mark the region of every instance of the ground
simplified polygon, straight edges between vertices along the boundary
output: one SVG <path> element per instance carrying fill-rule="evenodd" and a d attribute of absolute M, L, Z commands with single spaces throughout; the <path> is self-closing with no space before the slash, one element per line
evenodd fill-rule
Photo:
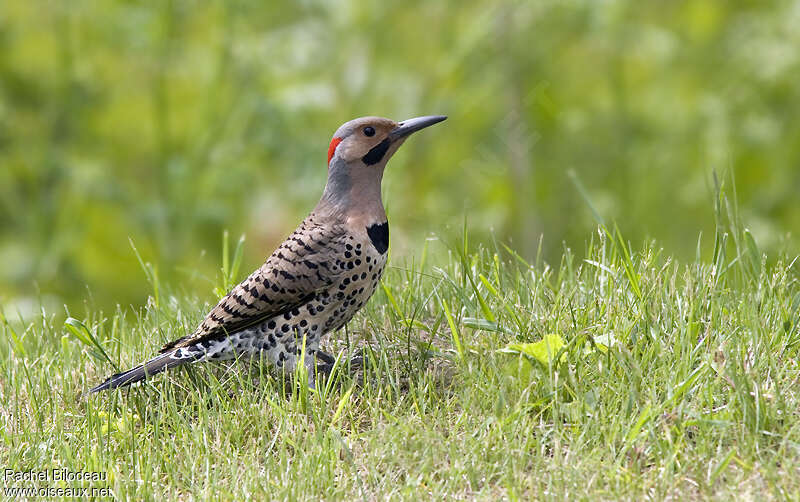
<path fill-rule="evenodd" d="M 746 231 L 719 232 L 715 255 L 680 264 L 653 244 L 633 251 L 617 231 L 599 231 L 580 253 L 565 249 L 561 264 L 527 263 L 506 247 L 446 246 L 433 240 L 415 259 L 392 258 L 380 290 L 345 330 L 332 334 L 323 345 L 343 359 L 362 347 L 372 363 L 362 376 L 343 369 L 315 391 L 277 378 L 265 364 L 241 362 L 174 370 L 132 389 L 88 396 L 83 392 L 115 370 L 103 353 L 120 368 L 138 363 L 195 325 L 215 297 L 172 293 L 161 284 L 143 309 L 120 306 L 116 312 L 100 313 L 90 303 L 65 326 L 63 315 L 52 312 L 21 322 L 5 311 L 0 348 L 0 398 L 3 427 L 0 463 L 16 472 L 57 468 L 105 473 L 105 481 L 84 481 L 82 487 L 109 487 L 118 499 L 448 499 L 760 499 L 800 497 L 800 441 L 797 352 L 800 345 L 798 265 L 789 258 L 762 256 Z M 28 482 L 5 478 L 4 487 L 73 486 L 54 481 Z"/>

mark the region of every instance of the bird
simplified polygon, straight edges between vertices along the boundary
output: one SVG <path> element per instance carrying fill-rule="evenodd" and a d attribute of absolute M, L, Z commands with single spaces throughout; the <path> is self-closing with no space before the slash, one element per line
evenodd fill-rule
<path fill-rule="evenodd" d="M 320 338 L 343 327 L 374 293 L 386 266 L 389 243 L 389 226 L 381 195 L 381 182 L 387 162 L 411 134 L 445 120 L 447 116 L 431 115 L 396 122 L 383 117 L 362 117 L 344 123 L 334 134 L 328 149 L 327 181 L 318 204 L 296 229 L 266 260 L 262 265 L 231 290 L 211 309 L 193 332 L 164 345 L 158 354 L 130 370 L 115 374 L 91 389 L 90 393 L 127 386 L 171 368 L 190 363 L 230 360 L 242 356 L 263 357 L 285 374 L 293 373 L 302 355 L 302 363 L 308 371 L 309 387 L 314 388 L 317 365 L 329 370 L 335 359 L 320 349 Z"/>

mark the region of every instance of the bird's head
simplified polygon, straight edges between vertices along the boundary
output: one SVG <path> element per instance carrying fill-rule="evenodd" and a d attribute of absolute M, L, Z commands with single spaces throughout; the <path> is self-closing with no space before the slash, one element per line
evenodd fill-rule
<path fill-rule="evenodd" d="M 376 117 L 368 117 L 358 118 L 345 123 L 335 133 L 330 143 L 328 151 L 328 181 L 322 200 L 338 205 L 377 197 L 380 203 L 380 184 L 386 163 L 409 136 L 413 133 L 429 126 L 445 120 L 447 116 L 424 116 L 397 122 L 386 118 Z"/>

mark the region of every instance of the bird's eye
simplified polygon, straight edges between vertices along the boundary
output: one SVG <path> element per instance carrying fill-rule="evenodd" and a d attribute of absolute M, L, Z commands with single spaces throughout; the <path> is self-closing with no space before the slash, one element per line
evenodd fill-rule
<path fill-rule="evenodd" d="M 376 131 L 375 130 L 373 127 L 369 126 L 368 126 L 363 129 L 363 133 L 367 136 L 369 137 L 374 136 Z"/>

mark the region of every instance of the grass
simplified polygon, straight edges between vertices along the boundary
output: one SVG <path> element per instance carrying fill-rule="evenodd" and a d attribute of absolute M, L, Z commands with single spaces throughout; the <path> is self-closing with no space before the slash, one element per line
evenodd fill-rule
<path fill-rule="evenodd" d="M 143 264 L 155 291 L 145 308 L 102 313 L 89 306 L 81 321 L 64 322 L 48 311 L 32 322 L 2 321 L 0 353 L 0 401 L 2 405 L 2 466 L 21 471 L 58 467 L 107 473 L 108 479 L 83 486 L 110 486 L 118 499 L 441 499 L 707 499 L 800 498 L 799 346 L 800 342 L 798 264 L 787 257 L 765 257 L 721 197 L 714 256 L 680 264 L 652 244 L 633 251 L 618 230 L 601 227 L 579 258 L 567 248 L 559 265 L 527 263 L 504 245 L 476 246 L 429 241 L 415 262 L 389 268 L 382 289 L 348 327 L 325 341 L 330 352 L 344 355 L 366 346 L 374 362 L 361 381 L 342 370 L 316 393 L 276 378 L 260 363 L 193 367 L 164 374 L 132 389 L 86 397 L 83 392 L 116 368 L 128 367 L 154 353 L 162 343 L 190 331 L 208 307 L 207 299 L 169 293 L 149 264 Z M 237 274 L 228 266 L 223 282 Z"/>

